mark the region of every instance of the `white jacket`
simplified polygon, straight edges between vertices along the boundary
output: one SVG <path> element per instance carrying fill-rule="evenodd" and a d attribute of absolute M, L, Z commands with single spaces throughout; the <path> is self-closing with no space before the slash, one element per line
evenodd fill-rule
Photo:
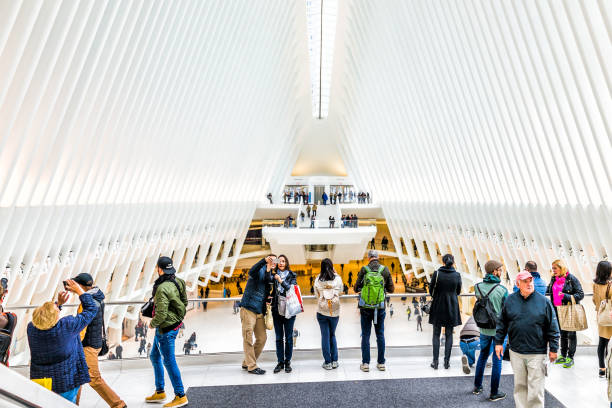
<path fill-rule="evenodd" d="M 339 296 L 343 289 L 343 285 L 342 278 L 336 273 L 334 281 L 320 281 L 318 276 L 314 284 L 315 295 L 317 298 L 317 313 L 326 316 L 335 317 L 339 316 L 340 310 L 340 305 Z"/>

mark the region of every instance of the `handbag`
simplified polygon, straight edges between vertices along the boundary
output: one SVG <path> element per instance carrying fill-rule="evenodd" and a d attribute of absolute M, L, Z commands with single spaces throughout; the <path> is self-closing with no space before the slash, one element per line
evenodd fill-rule
<path fill-rule="evenodd" d="M 431 308 L 433 302 L 433 298 L 435 294 L 435 290 L 437 286 L 438 276 L 439 278 L 438 274 L 436 277 L 436 281 L 434 285 L 434 289 L 433 289 L 431 297 L 421 308 L 422 311 L 427 314 L 430 314 Z"/>
<path fill-rule="evenodd" d="M 154 297 L 152 296 L 141 308 L 141 315 L 144 317 L 153 318 L 154 314 L 155 307 L 154 304 Z"/>
<path fill-rule="evenodd" d="M 264 322 L 267 330 L 272 330 L 274 327 L 272 312 L 270 303 L 266 303 L 266 309 L 264 317 Z"/>
<path fill-rule="evenodd" d="M 572 303 L 567 305 L 557 306 L 560 329 L 566 331 L 581 331 L 588 328 L 588 324 L 585 311 L 583 305 L 579 304 L 576 304 L 574 296 L 571 296 Z"/>
<path fill-rule="evenodd" d="M 288 319 L 304 311 L 303 303 L 299 286 L 295 285 L 292 285 L 286 295 L 286 306 L 284 316 Z"/>
<path fill-rule="evenodd" d="M 612 326 L 612 302 L 609 297 L 610 288 L 611 284 L 608 283 L 606 291 L 605 299 L 601 301 L 598 310 L 597 321 L 600 326 Z"/>
<path fill-rule="evenodd" d="M 98 355 L 100 356 L 104 356 L 108 353 L 109 349 L 107 341 L 105 326 L 104 319 L 104 312 L 102 315 L 102 343 L 101 348 Z"/>

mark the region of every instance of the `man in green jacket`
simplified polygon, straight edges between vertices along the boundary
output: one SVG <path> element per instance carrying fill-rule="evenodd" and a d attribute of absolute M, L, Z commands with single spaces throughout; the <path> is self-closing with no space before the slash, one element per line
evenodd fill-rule
<path fill-rule="evenodd" d="M 473 393 L 479 395 L 483 390 L 482 385 L 484 372 L 489 356 L 493 353 L 492 361 L 491 388 L 490 401 L 497 401 L 505 398 L 506 394 L 499 391 L 499 386 L 501 374 L 502 360 L 494 353 L 496 328 L 489 329 L 480 327 L 480 353 L 476 368 L 474 387 Z M 498 321 L 503 307 L 504 302 L 508 295 L 508 290 L 501 283 L 500 277 L 503 272 L 503 264 L 496 260 L 489 260 L 485 265 L 485 269 L 486 275 L 482 282 L 475 285 L 475 294 L 478 299 L 488 297 Z"/>
<path fill-rule="evenodd" d="M 188 404 L 181 377 L 175 357 L 175 341 L 186 312 L 187 299 L 185 282 L 175 276 L 176 272 L 170 257 L 159 257 L 156 269 L 159 276 L 154 285 L 153 290 L 154 306 L 155 304 L 154 316 L 150 323 L 150 327 L 156 329 L 154 341 L 150 355 L 150 359 L 154 369 L 156 390 L 154 394 L 144 399 L 148 403 L 162 403 L 166 398 L 164 385 L 164 365 L 172 384 L 175 395 L 174 399 L 163 407 L 181 407 Z"/>

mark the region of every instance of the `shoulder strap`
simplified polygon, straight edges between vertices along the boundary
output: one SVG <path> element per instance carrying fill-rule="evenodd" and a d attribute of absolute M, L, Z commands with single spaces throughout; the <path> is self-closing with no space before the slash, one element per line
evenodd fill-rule
<path fill-rule="evenodd" d="M 479 284 L 476 284 L 475 286 L 475 290 L 476 289 L 480 292 L 480 296 L 481 298 L 483 297 L 482 292 L 483 291 L 479 288 Z"/>
<path fill-rule="evenodd" d="M 378 271 L 381 275 L 382 273 L 383 272 L 385 267 L 384 265 L 380 265 Z"/>
<path fill-rule="evenodd" d="M 368 265 L 364 265 L 366 266 L 362 267 L 366 270 L 366 274 L 367 273 L 371 272 L 371 270 Z"/>
<path fill-rule="evenodd" d="M 437 282 L 439 277 L 439 270 L 435 272 L 437 272 L 436 279 L 436 281 L 434 285 L 434 290 L 433 288 L 431 296 L 433 299 L 435 292 L 435 290 L 437 286 Z"/>
<path fill-rule="evenodd" d="M 501 284 L 498 283 L 494 285 L 488 292 L 486 296 L 488 298 L 489 296 L 493 291 L 494 290 Z"/>
<path fill-rule="evenodd" d="M 605 298 L 606 300 L 609 299 L 609 295 L 610 289 L 612 283 L 609 282 L 607 286 Z"/>

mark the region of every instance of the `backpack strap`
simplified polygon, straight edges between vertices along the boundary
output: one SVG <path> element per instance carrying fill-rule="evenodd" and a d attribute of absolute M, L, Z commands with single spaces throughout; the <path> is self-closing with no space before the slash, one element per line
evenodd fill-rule
<path fill-rule="evenodd" d="M 364 265 L 364 267 L 363 267 L 366 271 L 366 273 L 368 273 L 372 272 L 368 265 Z"/>
<path fill-rule="evenodd" d="M 383 273 L 385 267 L 384 265 L 380 265 L 378 271 L 378 273 L 382 274 L 382 271 Z"/>
<path fill-rule="evenodd" d="M 491 293 L 499 286 L 501 285 L 498 283 L 494 285 L 488 292 L 486 296 L 488 298 Z"/>

